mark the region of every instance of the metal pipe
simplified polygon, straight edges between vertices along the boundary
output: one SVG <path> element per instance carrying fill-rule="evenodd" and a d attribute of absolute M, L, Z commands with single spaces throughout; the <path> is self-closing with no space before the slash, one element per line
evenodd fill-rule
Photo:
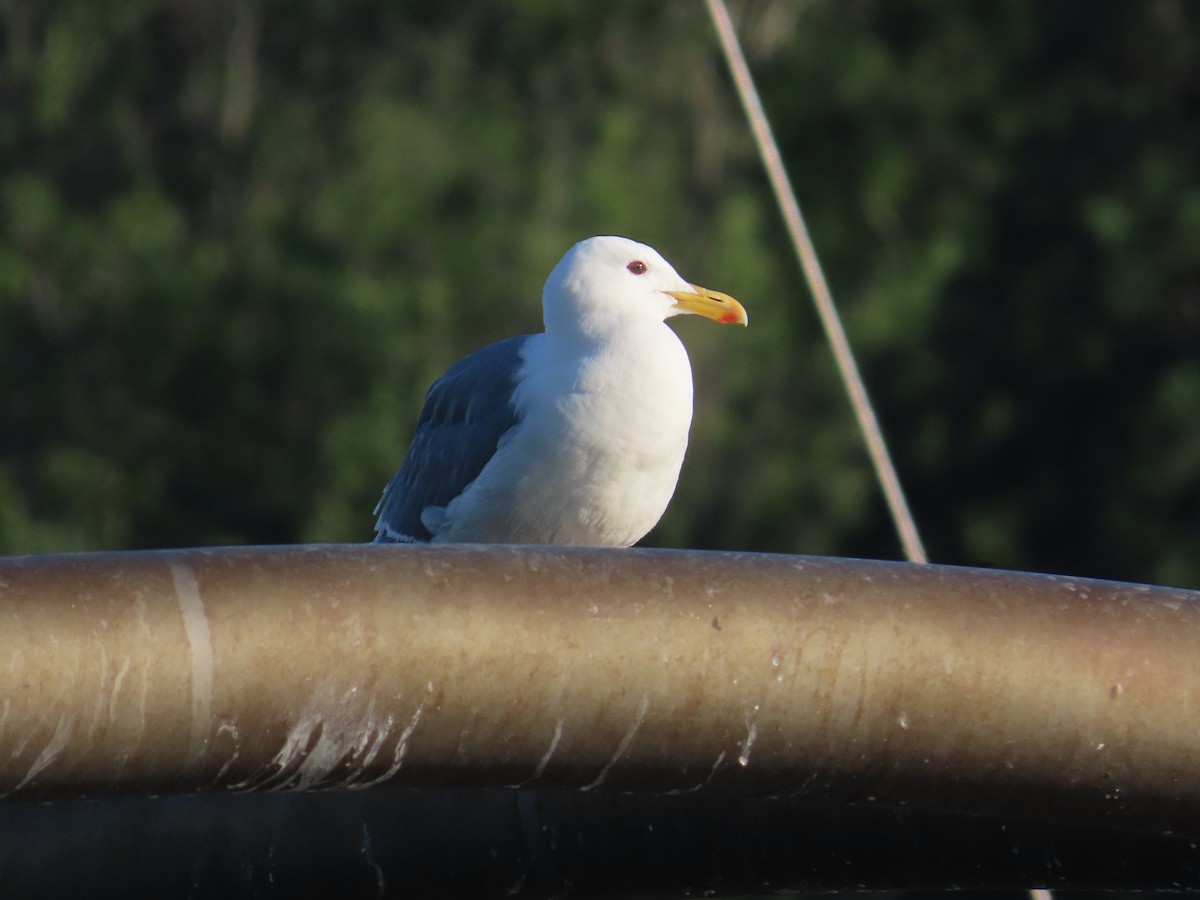
<path fill-rule="evenodd" d="M 535 547 L 355 546 L 202 550 L 20 558 L 0 561 L 0 791 L 15 799 L 125 793 L 372 786 L 549 787 L 801 796 L 1190 833 L 1200 832 L 1200 666 L 1200 593 L 1039 575 L 787 556 Z"/>

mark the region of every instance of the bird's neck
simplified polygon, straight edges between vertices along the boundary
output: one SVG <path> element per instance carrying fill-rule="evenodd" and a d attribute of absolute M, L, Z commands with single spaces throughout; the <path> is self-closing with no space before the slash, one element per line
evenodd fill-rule
<path fill-rule="evenodd" d="M 586 315 L 563 322 L 546 321 L 546 342 L 551 351 L 566 358 L 576 358 L 611 352 L 626 352 L 638 347 L 651 347 L 666 340 L 675 340 L 675 334 L 661 322 L 653 319 L 642 319 L 596 315 L 590 316 Z"/>
<path fill-rule="evenodd" d="M 691 372 L 686 350 L 676 334 L 662 322 L 645 320 L 625 323 L 620 330 L 589 332 L 574 329 L 564 332 L 545 332 L 542 352 L 552 371 L 557 372 L 562 384 L 586 393 L 613 390 L 619 393 L 658 394 L 667 404 L 686 405 L 690 415 L 691 391 Z"/>

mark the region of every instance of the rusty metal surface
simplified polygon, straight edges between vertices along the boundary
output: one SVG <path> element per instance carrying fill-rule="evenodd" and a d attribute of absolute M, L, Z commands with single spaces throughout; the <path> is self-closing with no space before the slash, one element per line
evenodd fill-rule
<path fill-rule="evenodd" d="M 1192 592 L 1046 576 L 788 556 L 524 547 L 381 547 L 371 545 L 204 550 L 0 560 L 0 789 L 11 799 L 195 790 L 237 791 L 378 785 L 611 789 L 816 797 L 1193 833 L 1200 830 L 1200 595 Z"/>

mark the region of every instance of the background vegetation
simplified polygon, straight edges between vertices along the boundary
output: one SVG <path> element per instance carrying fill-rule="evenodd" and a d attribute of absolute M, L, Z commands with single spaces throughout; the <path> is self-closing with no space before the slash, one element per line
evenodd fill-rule
<path fill-rule="evenodd" d="M 754 322 L 746 332 L 680 323 L 696 368 L 698 401 L 692 448 L 674 504 L 649 544 L 895 558 L 896 544 L 699 0 L 462 4 L 365 0 L 6 1 L 0 24 L 0 552 L 369 539 L 378 493 L 401 457 L 425 389 L 449 362 L 487 341 L 538 328 L 540 283 L 571 242 L 595 233 L 627 234 L 658 246 L 687 277 L 743 298 Z M 925 0 L 764 0 L 734 4 L 743 37 L 933 559 L 945 561 L 1200 586 L 1200 5 L 1177 0 L 957 4 Z"/>

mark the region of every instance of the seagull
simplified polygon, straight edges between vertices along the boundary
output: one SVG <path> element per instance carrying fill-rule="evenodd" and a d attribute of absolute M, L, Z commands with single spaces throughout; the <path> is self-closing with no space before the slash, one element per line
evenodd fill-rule
<path fill-rule="evenodd" d="M 687 283 L 655 249 L 624 237 L 598 236 L 576 243 L 552 270 L 542 291 L 544 332 L 505 339 L 473 352 L 450 367 L 429 389 L 405 462 L 388 483 L 377 507 L 376 542 L 444 542 L 632 546 L 655 526 L 674 493 L 686 449 L 692 416 L 692 374 L 685 348 L 664 320 L 691 313 L 725 324 L 747 325 L 746 309 L 730 296 Z"/>

